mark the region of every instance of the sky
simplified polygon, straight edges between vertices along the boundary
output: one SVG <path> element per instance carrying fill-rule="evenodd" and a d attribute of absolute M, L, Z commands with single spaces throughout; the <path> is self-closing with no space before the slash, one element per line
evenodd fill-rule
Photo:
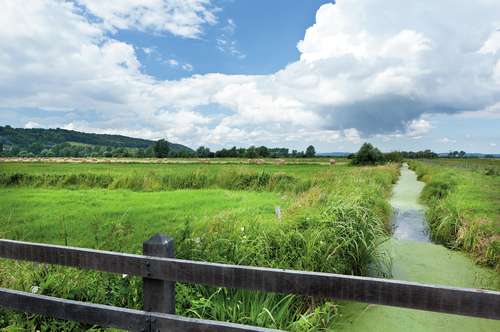
<path fill-rule="evenodd" d="M 96 133 L 110 133 L 150 139 L 163 138 L 195 148 L 202 145 L 215 149 L 223 147 L 261 145 L 302 150 L 311 143 L 319 152 L 354 151 L 367 140 L 385 151 L 431 149 L 438 152 L 464 150 L 469 152 L 500 153 L 500 0 L 431 0 L 411 1 L 389 0 L 340 0 L 336 2 L 315 0 L 105 0 L 3 0 L 0 15 L 0 125 L 29 128 L 63 128 Z"/>

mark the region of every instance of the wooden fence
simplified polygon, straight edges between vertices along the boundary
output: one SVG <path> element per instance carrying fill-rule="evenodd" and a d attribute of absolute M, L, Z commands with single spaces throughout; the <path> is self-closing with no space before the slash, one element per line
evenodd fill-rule
<path fill-rule="evenodd" d="M 16 310 L 106 327 L 113 327 L 136 331 L 272 331 L 267 329 L 228 323 L 187 318 L 175 315 L 175 282 L 182 282 L 277 293 L 292 294 L 361 302 L 500 320 L 500 292 L 430 285 L 394 280 L 311 272 L 221 264 L 174 259 L 173 239 L 157 235 L 143 243 L 143 255 L 137 255 L 70 247 L 5 240 L 0 240 L 0 257 L 9 259 L 59 265 L 143 277 L 144 311 L 67 300 L 0 288 L 0 308 Z"/>

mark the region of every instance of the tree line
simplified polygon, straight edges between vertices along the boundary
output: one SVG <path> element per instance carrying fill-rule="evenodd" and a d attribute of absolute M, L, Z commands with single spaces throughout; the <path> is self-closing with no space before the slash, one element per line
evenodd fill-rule
<path fill-rule="evenodd" d="M 361 147 L 357 153 L 349 155 L 348 157 L 353 165 L 372 165 L 383 164 L 389 162 L 400 162 L 406 159 L 432 159 L 440 157 L 438 154 L 427 149 L 428 150 L 414 152 L 412 151 L 394 151 L 386 153 L 382 153 L 380 150 L 369 143 L 364 143 Z"/>
<path fill-rule="evenodd" d="M 300 157 L 309 158 L 314 157 L 316 153 L 314 146 L 311 145 L 304 151 L 291 150 L 291 154 L 287 148 L 269 148 L 265 146 L 251 146 L 247 148 L 232 146 L 234 147 L 227 149 L 225 148 L 212 152 L 209 147 L 201 146 L 192 153 L 184 153 L 180 156 L 178 153 L 172 154 L 170 150 L 170 144 L 164 139 L 158 141 L 152 146 L 153 156 L 157 158 L 178 157 L 218 158 L 282 158 L 293 157 L 302 158 Z"/>
<path fill-rule="evenodd" d="M 166 140 L 162 139 L 145 148 L 129 147 L 118 147 L 67 143 L 56 144 L 50 147 L 45 146 L 39 143 L 33 143 L 27 146 L 6 145 L 0 141 L 0 156 L 7 157 L 63 157 L 108 158 L 223 158 L 311 158 L 316 156 L 315 146 L 309 145 L 305 151 L 291 150 L 287 148 L 269 148 L 265 146 L 251 146 L 247 148 L 240 147 L 224 148 L 212 152 L 209 147 L 201 146 L 197 150 L 173 149 L 171 143 Z M 364 143 L 358 152 L 347 156 L 355 165 L 380 164 L 387 162 L 400 162 L 405 159 L 433 159 L 441 156 L 429 149 L 420 151 L 395 151 L 384 153 L 369 143 Z M 448 155 L 440 157 L 457 158 L 468 157 L 464 151 L 452 151 Z"/>
<path fill-rule="evenodd" d="M 291 153 L 288 148 L 269 148 L 265 146 L 258 146 L 260 147 L 251 146 L 247 148 L 238 148 L 235 146 L 229 149 L 223 148 L 220 150 L 213 152 L 207 147 L 201 146 L 196 150 L 196 156 L 203 158 L 286 158 L 290 157 L 295 158 L 309 158 L 317 156 L 314 146 L 309 145 L 305 151 L 292 150 Z"/>
<path fill-rule="evenodd" d="M 64 142 L 66 143 L 56 144 L 50 147 L 37 143 L 33 143 L 27 146 L 20 146 L 14 145 L 7 148 L 4 144 L 0 142 L 0 155 L 6 157 L 83 157 L 98 158 L 102 157 L 107 158 L 189 158 L 193 157 L 204 158 L 286 158 L 290 157 L 297 158 L 314 157 L 316 153 L 314 146 L 310 145 L 305 151 L 290 150 L 286 148 L 269 148 L 265 146 L 242 148 L 233 147 L 229 149 L 223 148 L 216 151 L 212 151 L 207 147 L 201 146 L 195 151 L 184 149 L 181 150 L 172 148 L 172 144 L 166 140 L 162 139 L 155 142 L 146 148 L 126 147 L 118 147 L 94 145 L 79 144 Z"/>

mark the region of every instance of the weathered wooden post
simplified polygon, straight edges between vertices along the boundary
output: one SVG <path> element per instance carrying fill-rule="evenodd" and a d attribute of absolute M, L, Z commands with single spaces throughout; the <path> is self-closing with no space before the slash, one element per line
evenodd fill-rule
<path fill-rule="evenodd" d="M 158 312 L 171 314 L 175 314 L 175 281 L 166 281 L 148 278 L 143 278 L 143 303 L 145 311 Z M 152 256 L 170 258 L 174 258 L 174 239 L 158 234 L 143 243 L 143 254 L 147 256 Z M 148 262 L 146 268 L 147 266 L 148 272 L 150 267 Z"/>

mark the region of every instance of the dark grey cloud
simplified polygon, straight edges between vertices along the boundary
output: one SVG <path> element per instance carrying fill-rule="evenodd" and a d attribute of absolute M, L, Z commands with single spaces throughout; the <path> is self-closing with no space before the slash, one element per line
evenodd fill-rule
<path fill-rule="evenodd" d="M 382 134 L 403 133 L 407 130 L 407 126 L 411 121 L 419 119 L 424 114 L 431 114 L 435 113 L 452 114 L 468 110 L 471 105 L 464 105 L 458 106 L 451 103 L 449 105 L 425 102 L 417 98 L 413 98 L 406 96 L 391 95 L 389 94 L 365 99 L 351 103 L 322 108 L 319 112 L 324 120 L 323 129 L 336 130 L 342 130 L 351 128 L 355 128 L 364 136 L 369 136 L 377 134 Z"/>

